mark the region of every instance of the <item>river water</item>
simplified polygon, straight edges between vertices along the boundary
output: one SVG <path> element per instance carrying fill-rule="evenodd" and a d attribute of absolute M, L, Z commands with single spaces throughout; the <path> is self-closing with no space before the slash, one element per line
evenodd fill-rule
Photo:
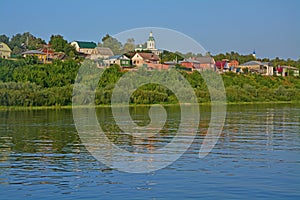
<path fill-rule="evenodd" d="M 0 199 L 120 199 L 219 199 L 223 198 L 230 199 L 252 198 L 271 199 L 300 199 L 300 104 L 290 104 L 260 105 L 227 105 L 227 114 L 225 123 L 221 136 L 213 150 L 205 157 L 200 160 L 198 155 L 202 140 L 205 135 L 211 115 L 209 106 L 201 106 L 201 119 L 198 133 L 191 146 L 180 158 L 170 165 L 162 169 L 148 173 L 137 174 L 122 172 L 108 167 L 94 158 L 84 146 L 76 130 L 71 109 L 50 110 L 12 111 L 0 111 Z M 97 113 L 100 124 L 112 141 L 119 144 L 123 149 L 130 149 L 134 144 L 131 137 L 121 134 L 117 134 L 118 129 L 113 122 L 110 108 L 98 108 Z M 163 139 L 157 140 L 159 148 L 169 142 L 177 128 L 180 112 L 178 106 L 167 106 L 168 124 L 158 137 Z M 132 118 L 142 125 L 149 123 L 148 107 L 135 107 L 130 109 Z M 146 147 L 155 146 L 152 140 L 151 144 L 145 142 L 138 144 Z"/>

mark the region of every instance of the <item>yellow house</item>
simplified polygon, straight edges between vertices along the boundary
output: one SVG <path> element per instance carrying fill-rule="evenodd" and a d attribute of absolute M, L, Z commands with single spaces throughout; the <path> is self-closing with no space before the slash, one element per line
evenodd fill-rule
<path fill-rule="evenodd" d="M 37 50 L 28 50 L 30 51 L 26 51 L 22 53 L 23 58 L 24 57 L 31 56 L 36 56 L 41 62 L 45 63 L 47 58 L 47 54 L 41 51 Z"/>
<path fill-rule="evenodd" d="M 6 59 L 11 57 L 11 52 L 12 52 L 10 48 L 9 49 L 8 45 L 2 42 L 0 42 L 0 58 L 2 58 Z"/>

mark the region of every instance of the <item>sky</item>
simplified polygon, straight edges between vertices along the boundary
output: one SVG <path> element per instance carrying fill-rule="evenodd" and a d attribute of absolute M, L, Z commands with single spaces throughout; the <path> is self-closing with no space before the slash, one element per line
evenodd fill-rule
<path fill-rule="evenodd" d="M 224 53 L 233 51 L 243 54 L 250 54 L 255 50 L 258 58 L 273 58 L 277 57 L 284 58 L 300 59 L 300 0 L 197 0 L 92 0 L 53 0 L 49 1 L 31 0 L 0 0 L 0 35 L 4 34 L 10 37 L 18 33 L 29 32 L 36 36 L 48 41 L 52 34 L 59 34 L 69 41 L 78 40 L 99 42 L 106 33 L 113 35 L 133 28 L 152 27 L 168 28 L 182 33 L 192 38 L 202 45 L 205 49 L 213 54 Z"/>

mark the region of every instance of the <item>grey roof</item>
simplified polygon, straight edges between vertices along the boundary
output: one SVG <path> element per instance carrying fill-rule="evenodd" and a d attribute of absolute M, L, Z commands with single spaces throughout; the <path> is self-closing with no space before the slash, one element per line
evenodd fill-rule
<path fill-rule="evenodd" d="M 212 57 L 208 56 L 204 56 L 200 57 L 197 57 L 193 59 L 196 60 L 200 62 L 202 64 L 214 64 L 215 62 L 215 61 Z"/>
<path fill-rule="evenodd" d="M 165 61 L 164 64 L 171 65 L 176 65 L 178 63 L 175 61 Z"/>
<path fill-rule="evenodd" d="M 110 57 L 114 55 L 111 49 L 106 47 L 96 47 L 95 49 L 97 50 L 97 54 L 108 56 Z"/>
<path fill-rule="evenodd" d="M 197 60 L 191 59 L 184 59 L 184 60 L 179 62 L 179 63 L 186 62 L 196 63 L 200 64 L 201 62 Z"/>
<path fill-rule="evenodd" d="M 294 70 L 300 70 L 298 68 L 289 66 L 281 66 L 279 67 L 284 68 Z"/>
<path fill-rule="evenodd" d="M 127 56 L 123 55 L 115 55 L 108 58 L 113 60 L 114 59 L 118 60 L 116 59 L 123 59 L 130 60 Z"/>
<path fill-rule="evenodd" d="M 247 62 L 243 64 L 240 65 L 244 66 L 248 66 L 259 65 L 266 65 L 266 64 L 259 61 L 251 61 Z"/>
<path fill-rule="evenodd" d="M 38 50 L 28 50 L 30 51 L 26 51 L 22 53 L 22 55 L 25 54 L 47 54 L 43 52 Z"/>

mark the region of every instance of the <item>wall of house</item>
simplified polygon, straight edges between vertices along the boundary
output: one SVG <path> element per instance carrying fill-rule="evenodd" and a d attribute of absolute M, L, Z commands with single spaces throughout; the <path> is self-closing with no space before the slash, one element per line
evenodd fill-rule
<path fill-rule="evenodd" d="M 258 70 L 256 71 L 260 70 L 260 65 L 240 65 L 239 68 L 243 69 L 248 68 L 249 72 L 252 68 L 252 70 Z"/>
<path fill-rule="evenodd" d="M 0 58 L 6 58 L 4 59 L 11 57 L 11 51 L 7 44 L 1 42 L 0 45 Z"/>
<path fill-rule="evenodd" d="M 6 59 L 10 57 L 11 57 L 11 52 L 7 51 L 1 51 L 0 49 L 0 58 L 2 58 Z"/>
<path fill-rule="evenodd" d="M 193 68 L 193 63 L 189 62 L 181 62 L 181 65 L 184 67 L 189 68 Z"/>
<path fill-rule="evenodd" d="M 142 66 L 144 64 L 144 60 L 143 59 L 139 54 L 135 54 L 132 59 L 132 64 L 138 66 Z"/>
<path fill-rule="evenodd" d="M 87 48 L 81 48 L 80 47 L 79 52 L 87 54 L 93 54 L 94 50 L 95 49 Z"/>
<path fill-rule="evenodd" d="M 71 45 L 75 47 L 76 51 L 80 52 L 79 51 L 80 49 L 78 43 L 74 41 L 70 43 L 72 44 Z"/>
<path fill-rule="evenodd" d="M 200 63 L 199 68 L 208 69 L 212 69 L 214 65 L 215 64 L 206 63 L 208 64 L 201 64 Z"/>
<path fill-rule="evenodd" d="M 132 64 L 138 66 L 142 66 L 145 62 L 144 63 L 143 59 L 139 58 L 134 58 L 136 59 L 132 59 Z"/>

